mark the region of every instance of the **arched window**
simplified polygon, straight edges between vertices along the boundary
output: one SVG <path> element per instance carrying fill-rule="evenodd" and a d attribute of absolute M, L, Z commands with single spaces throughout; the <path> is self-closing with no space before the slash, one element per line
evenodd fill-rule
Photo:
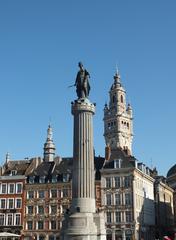
<path fill-rule="evenodd" d="M 121 103 L 123 103 L 123 96 L 121 94 Z"/>

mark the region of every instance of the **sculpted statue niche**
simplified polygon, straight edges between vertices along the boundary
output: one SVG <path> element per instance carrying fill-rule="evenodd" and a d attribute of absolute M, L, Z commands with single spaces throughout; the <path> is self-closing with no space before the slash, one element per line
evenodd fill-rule
<path fill-rule="evenodd" d="M 85 69 L 84 68 L 82 63 L 80 61 L 78 65 L 80 69 L 79 72 L 78 70 L 77 76 L 75 81 L 76 91 L 78 98 L 78 99 L 83 98 L 87 98 L 89 95 L 90 90 L 89 79 L 90 76 L 87 70 Z"/>

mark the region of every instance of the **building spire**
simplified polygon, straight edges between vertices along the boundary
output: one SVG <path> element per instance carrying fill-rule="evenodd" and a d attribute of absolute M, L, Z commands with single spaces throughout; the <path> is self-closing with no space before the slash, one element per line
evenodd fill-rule
<path fill-rule="evenodd" d="M 8 151 L 6 154 L 6 165 L 10 160 L 10 155 Z"/>
<path fill-rule="evenodd" d="M 51 125 L 49 124 L 47 131 L 47 137 L 46 141 L 44 145 L 44 161 L 52 161 L 54 160 L 55 152 L 55 145 L 53 141 L 53 133 Z"/>

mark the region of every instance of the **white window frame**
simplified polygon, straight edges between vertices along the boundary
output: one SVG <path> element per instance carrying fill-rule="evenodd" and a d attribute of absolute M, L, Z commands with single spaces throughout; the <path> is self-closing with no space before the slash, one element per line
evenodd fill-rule
<path fill-rule="evenodd" d="M 27 199 L 33 199 L 35 194 L 34 190 L 28 190 L 27 193 Z M 29 192 L 33 192 L 33 198 L 29 198 Z"/>
<path fill-rule="evenodd" d="M 37 208 L 37 214 L 41 214 L 41 215 L 45 214 L 45 209 L 43 205 L 38 205 Z M 39 207 L 42 207 L 43 209 L 43 213 L 39 213 Z"/>
<path fill-rule="evenodd" d="M 22 198 L 16 198 L 15 201 L 15 208 L 20 209 L 22 208 Z M 21 208 L 17 207 L 17 200 L 21 200 L 21 207 L 19 207 Z"/>
<path fill-rule="evenodd" d="M 32 220 L 28 220 L 26 223 L 26 230 L 32 231 L 33 229 L 33 221 Z M 28 222 L 32 222 L 32 229 L 29 229 L 28 226 Z"/>
<path fill-rule="evenodd" d="M 5 198 L 1 198 L 0 201 L 0 209 L 7 209 L 7 199 Z M 5 208 L 2 208 L 2 203 L 1 205 L 2 200 L 5 200 Z"/>
<path fill-rule="evenodd" d="M 45 191 L 46 190 L 39 190 L 37 191 L 38 199 L 43 199 L 39 197 L 39 192 L 42 192 L 40 191 L 44 192 L 44 199 L 46 194 Z"/>
<path fill-rule="evenodd" d="M 7 208 L 9 209 L 14 209 L 14 198 L 8 198 L 7 203 Z M 12 200 L 13 202 L 13 207 L 11 208 L 9 206 L 9 200 Z"/>
<path fill-rule="evenodd" d="M 1 226 L 5 226 L 6 224 L 6 220 L 5 216 L 6 218 L 5 214 L 1 213 L 0 214 L 1 215 L 4 217 L 3 225 L 0 225 Z"/>
<path fill-rule="evenodd" d="M 49 224 L 50 222 L 49 226 L 49 229 L 52 230 L 56 230 L 57 228 L 57 220 L 56 219 L 50 220 Z M 51 226 L 52 226 L 51 223 L 53 221 L 55 221 L 56 225 L 56 228 L 52 229 Z"/>
<path fill-rule="evenodd" d="M 122 219 L 122 215 L 120 211 L 116 211 L 115 214 L 115 221 L 116 223 L 120 223 Z M 120 216 L 120 217 L 119 221 L 117 221 L 117 212 Z"/>
<path fill-rule="evenodd" d="M 114 162 L 114 168 L 117 169 L 121 168 L 122 160 L 120 159 L 115 159 Z"/>
<path fill-rule="evenodd" d="M 14 194 L 15 192 L 15 184 L 13 183 L 9 183 L 8 186 L 8 194 Z M 13 187 L 13 192 L 10 192 L 10 185 L 13 185 L 14 189 Z"/>
<path fill-rule="evenodd" d="M 111 206 L 112 204 L 112 194 L 111 193 L 107 193 L 106 196 L 106 204 L 107 206 Z M 110 202 L 107 201 L 111 200 L 110 201 Z M 109 198 L 108 199 L 108 197 L 109 197 Z"/>
<path fill-rule="evenodd" d="M 14 216 L 14 225 L 16 226 L 21 226 L 22 225 L 21 220 L 21 213 L 15 213 Z M 20 217 L 20 224 L 18 225 L 16 223 L 16 216 L 19 215 Z"/>
<path fill-rule="evenodd" d="M 16 184 L 16 194 L 21 194 L 23 190 L 23 183 L 21 182 L 17 182 Z M 21 185 L 21 192 L 17 192 L 18 188 L 17 185 L 21 184 L 19 185 Z"/>
<path fill-rule="evenodd" d="M 38 220 L 37 223 L 37 230 L 44 230 L 44 220 Z M 43 228 L 41 229 L 39 229 L 39 223 L 40 221 L 43 222 Z"/>
<path fill-rule="evenodd" d="M 2 194 L 7 194 L 7 183 L 1 183 L 1 188 L 0 193 Z M 5 185 L 6 186 L 6 190 L 5 193 L 2 192 L 2 185 Z"/>
<path fill-rule="evenodd" d="M 6 226 L 12 226 L 13 226 L 14 220 L 13 216 L 14 217 L 12 213 L 10 213 L 6 215 Z M 11 225 L 8 224 L 9 215 L 12 215 L 12 223 Z"/>
<path fill-rule="evenodd" d="M 106 212 L 106 222 L 109 224 L 113 223 L 112 222 L 112 213 L 110 212 Z M 110 221 L 108 221 L 108 220 L 108 215 L 109 213 Z"/>

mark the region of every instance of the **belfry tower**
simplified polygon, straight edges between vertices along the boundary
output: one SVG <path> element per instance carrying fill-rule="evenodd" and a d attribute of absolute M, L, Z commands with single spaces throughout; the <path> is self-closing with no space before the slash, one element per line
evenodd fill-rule
<path fill-rule="evenodd" d="M 109 94 L 109 105 L 105 104 L 104 111 L 104 134 L 106 145 L 109 146 L 112 151 L 117 149 L 118 148 L 125 150 L 127 154 L 131 155 L 132 154 L 132 150 L 133 128 L 133 124 L 132 109 L 129 103 L 126 108 L 126 94 L 125 90 L 122 85 L 120 80 L 120 76 L 119 72 L 117 72 L 114 77 L 114 81 L 110 89 Z"/>

